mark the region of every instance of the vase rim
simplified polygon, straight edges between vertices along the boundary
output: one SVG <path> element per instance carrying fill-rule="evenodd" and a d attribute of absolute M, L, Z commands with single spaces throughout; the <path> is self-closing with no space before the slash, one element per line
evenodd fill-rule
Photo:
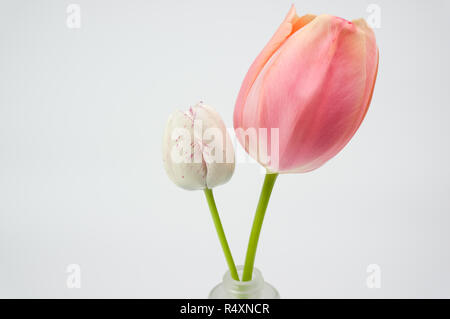
<path fill-rule="evenodd" d="M 225 286 L 232 290 L 245 288 L 253 290 L 258 290 L 263 286 L 264 282 L 263 276 L 258 268 L 254 267 L 253 272 L 252 279 L 249 281 L 242 281 L 234 280 L 231 276 L 229 269 L 223 277 L 223 282 Z M 244 266 L 238 265 L 236 267 L 239 277 L 242 278 L 242 275 Z"/>

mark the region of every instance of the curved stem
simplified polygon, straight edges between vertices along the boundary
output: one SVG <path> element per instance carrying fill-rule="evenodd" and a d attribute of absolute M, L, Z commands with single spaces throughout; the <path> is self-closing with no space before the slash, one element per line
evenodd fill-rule
<path fill-rule="evenodd" d="M 224 231 L 217 209 L 214 198 L 213 194 L 212 189 L 205 188 L 204 191 L 213 220 L 217 233 L 220 242 L 227 262 L 230 271 L 231 277 L 235 280 L 239 281 L 239 278 L 235 264 L 229 247 Z"/>
<path fill-rule="evenodd" d="M 248 245 L 244 267 L 243 272 L 242 281 L 249 281 L 252 279 L 252 275 L 257 247 L 261 229 L 268 204 L 274 184 L 278 175 L 277 173 L 273 174 L 267 173 L 264 181 L 255 215 L 251 232 Z"/>

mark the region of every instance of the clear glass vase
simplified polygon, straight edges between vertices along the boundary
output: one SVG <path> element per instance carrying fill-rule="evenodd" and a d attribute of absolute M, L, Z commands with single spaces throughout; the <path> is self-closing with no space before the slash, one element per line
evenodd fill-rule
<path fill-rule="evenodd" d="M 213 288 L 208 297 L 210 299 L 279 299 L 280 297 L 278 291 L 271 285 L 265 282 L 260 271 L 254 267 L 252 279 L 253 280 L 244 282 L 232 279 L 229 271 L 226 272 L 221 283 Z M 237 266 L 239 277 L 242 278 L 243 266 Z"/>

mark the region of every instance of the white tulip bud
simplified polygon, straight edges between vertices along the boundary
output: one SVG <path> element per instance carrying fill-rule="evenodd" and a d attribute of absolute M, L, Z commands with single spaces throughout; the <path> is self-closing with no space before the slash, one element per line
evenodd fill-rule
<path fill-rule="evenodd" d="M 234 171 L 235 163 L 233 145 L 223 122 L 219 114 L 212 108 L 201 103 L 189 108 L 187 111 L 176 111 L 169 118 L 165 130 L 163 140 L 163 160 L 166 171 L 170 179 L 177 185 L 185 189 L 192 190 L 197 190 L 214 187 L 227 182 L 231 177 Z"/>

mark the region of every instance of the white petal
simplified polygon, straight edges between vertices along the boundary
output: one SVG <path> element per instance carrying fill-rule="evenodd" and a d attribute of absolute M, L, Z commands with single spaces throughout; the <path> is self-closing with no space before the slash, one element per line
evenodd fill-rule
<path fill-rule="evenodd" d="M 234 171 L 235 163 L 233 146 L 225 126 L 219 114 L 212 108 L 203 104 L 199 104 L 190 108 L 185 112 L 177 111 L 169 118 L 164 135 L 163 144 L 163 159 L 167 173 L 172 181 L 180 187 L 191 190 L 210 188 L 217 186 L 226 182 L 230 179 Z"/>

